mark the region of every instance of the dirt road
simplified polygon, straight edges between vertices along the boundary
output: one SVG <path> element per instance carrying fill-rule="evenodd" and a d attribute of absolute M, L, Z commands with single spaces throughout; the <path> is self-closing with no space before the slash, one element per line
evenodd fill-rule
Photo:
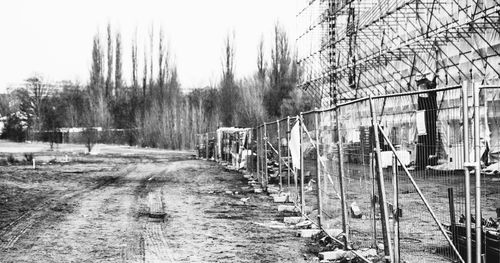
<path fill-rule="evenodd" d="M 253 194 L 240 174 L 224 170 L 214 163 L 194 159 L 191 153 L 183 152 L 136 150 L 127 151 L 111 150 L 95 156 L 74 155 L 68 162 L 55 162 L 43 164 L 34 171 L 30 165 L 0 166 L 0 262 L 309 262 L 313 256 L 306 252 L 306 242 L 294 236 L 294 231 L 274 223 L 281 219 L 270 197 L 263 194 Z M 151 202 L 162 200 L 167 217 L 163 220 L 150 218 Z M 49 153 L 55 155 L 55 159 L 68 159 L 65 153 Z M 39 160 L 48 153 L 38 153 Z"/>

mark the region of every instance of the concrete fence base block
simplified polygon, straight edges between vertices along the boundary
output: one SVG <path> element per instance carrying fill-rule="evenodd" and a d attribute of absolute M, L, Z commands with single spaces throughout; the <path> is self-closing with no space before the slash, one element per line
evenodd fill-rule
<path fill-rule="evenodd" d="M 305 238 L 311 238 L 312 236 L 317 234 L 320 233 L 321 230 L 317 229 L 302 229 L 297 232 L 297 236 Z"/>
<path fill-rule="evenodd" d="M 301 223 L 302 217 L 284 217 L 284 223 L 289 224 L 294 224 L 294 225 L 299 223 L 300 221 Z"/>
<path fill-rule="evenodd" d="M 299 209 L 292 205 L 279 205 L 278 208 L 278 212 L 299 212 Z"/>
<path fill-rule="evenodd" d="M 267 191 L 269 194 L 278 194 L 279 192 L 279 188 L 272 187 L 268 186 Z"/>
<path fill-rule="evenodd" d="M 274 196 L 273 198 L 275 203 L 288 203 L 289 201 L 289 197 L 287 196 Z"/>
<path fill-rule="evenodd" d="M 350 207 L 351 211 L 351 217 L 354 218 L 360 218 L 362 217 L 362 213 L 360 208 L 359 207 L 356 202 L 353 202 Z"/>
<path fill-rule="evenodd" d="M 319 258 L 322 260 L 337 260 L 344 259 L 346 256 L 347 252 L 343 250 L 339 249 L 334 251 L 330 251 L 320 252 L 319 254 Z"/>
<path fill-rule="evenodd" d="M 372 248 L 370 249 L 365 249 L 357 250 L 357 252 L 361 255 L 366 258 L 373 257 L 377 257 L 378 255 L 377 250 Z"/>

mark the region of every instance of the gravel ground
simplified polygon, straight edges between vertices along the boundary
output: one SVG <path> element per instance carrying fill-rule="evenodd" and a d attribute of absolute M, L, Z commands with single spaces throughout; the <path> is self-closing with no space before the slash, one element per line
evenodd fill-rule
<path fill-rule="evenodd" d="M 83 146 L 73 145 L 69 147 L 61 146 L 55 151 L 47 151 L 48 146 L 43 144 L 27 145 L 7 143 L 8 149 L 0 158 L 13 154 L 21 160 L 23 153 L 32 150 L 39 163 L 34 171 L 31 164 L 23 163 L 0 167 L 0 262 L 313 262 L 315 257 L 308 252 L 305 240 L 295 237 L 292 229 L 281 227 L 282 219 L 270 197 L 264 194 L 253 194 L 241 174 L 227 171 L 214 163 L 193 159 L 193 153 L 142 149 L 119 146 L 100 146 L 98 155 L 83 155 Z M 149 218 L 151 195 L 162 201 L 166 216 L 164 220 Z"/>

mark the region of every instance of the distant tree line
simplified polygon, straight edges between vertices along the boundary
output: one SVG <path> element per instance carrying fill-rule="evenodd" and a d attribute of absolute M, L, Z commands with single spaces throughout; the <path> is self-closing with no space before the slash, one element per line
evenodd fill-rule
<path fill-rule="evenodd" d="M 120 31 L 113 32 L 111 25 L 107 25 L 104 39 L 98 32 L 94 37 L 92 44 L 90 75 L 87 85 L 68 82 L 64 88 L 57 91 L 51 91 L 51 87 L 44 82 L 42 77 L 34 76 L 26 80 L 26 86 L 11 93 L 9 98 L 0 97 L 0 114 L 7 118 L 2 137 L 17 140 L 36 139 L 33 131 L 55 131 L 62 127 L 86 127 L 89 144 L 100 142 L 106 143 L 113 142 L 113 130 L 119 129 L 126 131 L 128 144 L 135 145 L 175 149 L 193 148 L 195 144 L 195 134 L 205 132 L 213 131 L 222 126 L 252 127 L 266 120 L 272 120 L 310 109 L 313 102 L 296 86 L 301 73 L 296 61 L 286 31 L 276 22 L 271 50 L 267 59 L 262 36 L 257 47 L 256 69 L 254 75 L 239 77 L 235 76 L 236 55 L 235 34 L 228 34 L 223 43 L 221 78 L 217 84 L 192 90 L 188 93 L 183 93 L 179 81 L 175 62 L 168 46 L 162 28 L 156 31 L 151 27 L 142 58 L 139 58 L 137 32 L 131 41 L 131 72 L 123 72 L 123 45 Z M 90 130 L 100 126 L 103 131 L 98 135 Z M 130 85 L 124 81 L 125 74 L 130 74 Z"/>

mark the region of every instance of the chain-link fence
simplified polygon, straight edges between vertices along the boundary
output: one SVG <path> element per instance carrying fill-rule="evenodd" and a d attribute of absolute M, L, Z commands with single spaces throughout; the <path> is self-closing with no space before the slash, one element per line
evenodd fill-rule
<path fill-rule="evenodd" d="M 344 103 L 330 109 L 316 110 L 262 125 L 251 130 L 247 155 L 254 156 L 254 161 L 248 162 L 247 169 L 253 173 L 263 189 L 277 188 L 280 192 L 288 194 L 302 215 L 324 230 L 335 228 L 342 229 L 343 237 L 340 242 L 352 249 L 373 247 L 378 248 L 395 262 L 433 262 L 468 261 L 480 257 L 487 262 L 500 262 L 498 222 L 500 215 L 500 104 L 500 90 L 496 87 L 475 87 L 471 84 L 436 89 L 431 82 L 422 82 L 419 87 L 422 91 L 365 98 Z M 221 136 L 221 149 L 233 139 Z M 208 143 L 206 136 L 199 135 L 198 144 Z M 482 242 L 475 243 L 477 236 L 482 236 Z"/>

